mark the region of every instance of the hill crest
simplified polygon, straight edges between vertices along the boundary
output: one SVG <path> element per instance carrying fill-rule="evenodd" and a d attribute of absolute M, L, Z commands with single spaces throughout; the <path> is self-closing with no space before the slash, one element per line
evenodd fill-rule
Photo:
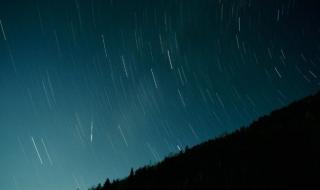
<path fill-rule="evenodd" d="M 317 94 L 292 103 L 288 106 L 281 109 L 276 110 L 252 123 L 249 127 L 241 128 L 232 133 L 202 143 L 191 148 L 187 148 L 176 155 L 167 158 L 155 165 L 142 167 L 135 171 L 131 170 L 129 176 L 121 180 L 114 180 L 112 183 L 108 178 L 104 184 L 90 189 L 96 190 L 153 189 L 210 189 L 214 188 L 221 189 L 264 189 L 295 188 L 299 187 L 303 188 L 320 186 L 317 182 L 317 176 L 320 176 L 320 151 L 319 147 L 320 143 L 320 93 Z"/>

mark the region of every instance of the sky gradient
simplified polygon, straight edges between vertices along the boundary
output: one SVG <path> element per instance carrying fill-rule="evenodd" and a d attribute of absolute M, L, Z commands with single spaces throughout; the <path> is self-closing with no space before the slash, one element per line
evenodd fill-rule
<path fill-rule="evenodd" d="M 187 146 L 191 146 L 249 124 L 257 118 L 304 96 L 317 92 L 320 88 L 320 12 L 318 1 L 290 0 L 253 1 L 249 0 L 50 0 L 7 0 L 0 3 L 0 189 L 13 190 L 65 190 L 86 189 L 108 178 L 113 179 L 126 176 L 132 168 L 154 163 Z"/>

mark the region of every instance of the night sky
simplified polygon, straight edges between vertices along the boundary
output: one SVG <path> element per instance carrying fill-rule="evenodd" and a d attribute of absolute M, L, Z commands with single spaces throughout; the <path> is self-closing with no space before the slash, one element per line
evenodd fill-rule
<path fill-rule="evenodd" d="M 259 117 L 320 89 L 320 3 L 306 0 L 122 0 L 1 0 L 0 5 L 0 189 L 13 190 L 65 190 L 86 189 L 108 178 L 112 179 L 126 177 L 131 168 L 137 168 L 146 164 L 154 164 L 166 156 L 207 140 L 247 125 Z"/>

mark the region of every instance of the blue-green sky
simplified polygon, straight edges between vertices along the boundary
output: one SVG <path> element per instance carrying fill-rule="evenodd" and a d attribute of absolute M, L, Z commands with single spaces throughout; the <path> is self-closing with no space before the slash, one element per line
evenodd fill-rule
<path fill-rule="evenodd" d="M 255 1 L 251 0 L 1 0 L 0 5 L 0 189 L 13 190 L 66 190 L 85 189 L 109 178 L 125 177 L 130 169 L 154 163 L 186 146 L 191 146 L 248 124 L 258 117 L 319 90 L 320 58 L 320 7 L 318 1 L 290 0 Z"/>

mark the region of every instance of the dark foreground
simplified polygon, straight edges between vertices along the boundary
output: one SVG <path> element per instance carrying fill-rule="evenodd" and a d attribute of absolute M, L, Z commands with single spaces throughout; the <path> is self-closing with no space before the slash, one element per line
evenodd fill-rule
<path fill-rule="evenodd" d="M 105 183 L 92 189 L 115 190 L 123 190 L 127 189 L 138 190 L 160 190 L 173 189 L 177 190 L 218 189 L 287 189 L 291 188 L 312 189 L 319 189 L 320 183 L 320 92 L 314 96 L 308 97 L 300 101 L 293 103 L 287 107 L 273 112 L 269 115 L 259 119 L 247 128 L 241 128 L 233 133 L 217 139 L 209 141 L 189 149 L 175 156 L 166 159 L 160 163 L 154 166 L 147 166 L 131 173 L 128 177 L 119 181 L 117 180 L 110 183 L 108 179 Z"/>

